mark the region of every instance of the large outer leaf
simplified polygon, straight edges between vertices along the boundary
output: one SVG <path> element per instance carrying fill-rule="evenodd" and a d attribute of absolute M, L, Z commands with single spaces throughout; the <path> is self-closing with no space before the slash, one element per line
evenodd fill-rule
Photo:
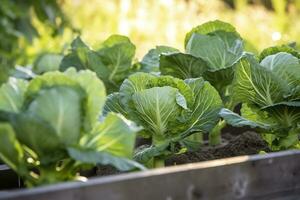
<path fill-rule="evenodd" d="M 216 31 L 234 32 L 236 32 L 235 28 L 230 24 L 219 20 L 214 20 L 216 21 L 210 21 L 206 23 L 205 23 L 193 28 L 191 31 L 186 34 L 185 39 L 184 45 L 186 48 L 187 44 L 194 33 L 201 34 L 205 35 Z"/>
<path fill-rule="evenodd" d="M 84 66 L 81 62 L 79 58 L 76 53 L 70 53 L 66 55 L 65 55 L 62 60 L 60 64 L 59 69 L 60 71 L 64 71 L 71 67 L 73 67 L 77 69 L 78 70 L 84 69 L 88 68 Z"/>
<path fill-rule="evenodd" d="M 144 167 L 137 163 L 133 161 L 129 160 L 133 156 L 133 152 L 135 141 L 136 132 L 139 130 L 135 125 L 123 118 L 119 115 L 114 113 L 109 113 L 103 122 L 96 126 L 91 134 L 88 134 L 83 137 L 80 143 L 80 147 L 72 147 L 68 148 L 68 151 L 71 157 L 72 157 L 76 160 L 86 163 L 99 164 L 105 165 L 109 164 L 114 166 L 121 170 L 129 170 L 135 168 L 145 169 Z"/>
<path fill-rule="evenodd" d="M 166 150 L 169 146 L 169 142 L 166 142 L 156 146 L 145 146 L 147 147 L 142 146 L 136 150 L 134 157 L 134 160 L 141 163 L 147 164 L 152 158 L 165 155 L 165 154 L 170 153 Z"/>
<path fill-rule="evenodd" d="M 131 43 L 130 39 L 128 37 L 121 35 L 115 34 L 110 36 L 108 36 L 110 37 L 106 39 L 101 45 L 99 49 L 100 51 L 105 48 L 111 47 L 118 44 L 127 43 Z"/>
<path fill-rule="evenodd" d="M 276 119 L 275 119 L 267 112 L 263 110 L 262 109 L 255 105 L 251 105 L 249 104 L 243 103 L 240 111 L 242 117 L 247 119 L 258 123 L 258 124 L 262 123 L 266 124 L 270 124 L 272 126 L 276 126 Z"/>
<path fill-rule="evenodd" d="M 35 62 L 33 66 L 33 71 L 38 74 L 45 73 L 45 72 L 58 70 L 61 62 L 64 56 L 57 54 L 47 53 L 49 54 L 43 54 L 38 57 Z"/>
<path fill-rule="evenodd" d="M 216 125 L 219 120 L 218 114 L 220 110 L 223 106 L 222 101 L 218 93 L 209 83 L 205 81 L 201 78 L 191 79 L 184 80 L 191 88 L 195 97 L 195 101 L 190 111 L 186 111 L 184 118 L 185 123 L 189 125 L 189 132 L 208 132 Z"/>
<path fill-rule="evenodd" d="M 179 52 L 179 50 L 172 47 L 164 46 L 157 46 L 157 47 L 148 51 L 148 52 L 143 58 L 140 64 L 141 64 L 141 70 L 145 72 L 157 72 L 159 71 L 160 59 L 161 54 L 167 54 L 177 52 Z"/>
<path fill-rule="evenodd" d="M 96 123 L 106 100 L 105 95 L 105 88 L 101 80 L 98 79 L 95 73 L 87 70 L 83 70 L 78 72 L 77 73 L 75 69 L 71 68 L 64 73 L 60 72 L 49 72 L 37 77 L 31 81 L 26 92 L 27 100 L 27 104 L 32 101 L 39 91 L 43 89 L 48 88 L 55 86 L 65 86 L 73 88 L 78 91 L 82 91 L 86 95 L 86 99 L 83 106 L 84 108 L 84 128 L 86 132 L 90 131 L 95 123 Z"/>
<path fill-rule="evenodd" d="M 260 65 L 268 69 L 274 73 L 274 74 L 282 79 L 287 81 L 290 87 L 292 88 L 296 87 L 300 85 L 300 62 L 298 58 L 288 53 L 282 52 L 280 52 L 273 55 L 270 55 L 266 57 L 261 61 Z"/>
<path fill-rule="evenodd" d="M 73 69 L 69 69 L 69 70 L 65 72 L 68 77 L 70 77 L 79 84 L 86 94 L 86 100 L 84 106 L 84 110 L 85 114 L 84 119 L 84 128 L 86 132 L 89 132 L 97 121 L 104 105 L 106 100 L 106 92 L 105 87 L 101 80 L 98 79 L 95 73 L 92 72 L 87 70 L 77 72 Z"/>
<path fill-rule="evenodd" d="M 300 107 L 300 101 L 284 101 L 282 102 L 276 103 L 272 105 L 263 107 L 261 109 L 263 110 L 269 108 L 271 108 L 273 106 L 283 106 L 296 107 Z"/>
<path fill-rule="evenodd" d="M 299 125 L 300 123 L 300 101 L 296 102 L 291 102 L 282 102 L 261 108 L 263 110 L 269 113 L 272 118 L 276 119 L 278 124 L 285 128 L 296 128 L 298 123 Z"/>
<path fill-rule="evenodd" d="M 209 69 L 205 62 L 199 58 L 197 58 L 193 56 L 188 54 L 178 53 L 173 53 L 171 54 L 163 54 L 160 56 L 159 67 L 161 74 L 165 75 L 169 75 L 182 79 L 192 78 L 196 78 L 202 76 L 205 71 Z"/>
<path fill-rule="evenodd" d="M 76 91 L 69 88 L 60 86 L 61 87 L 54 87 L 49 89 L 45 89 L 39 92 L 38 96 L 32 101 L 28 107 L 27 112 L 28 112 L 42 119 L 48 123 L 54 128 L 56 133 L 60 137 L 61 142 L 67 145 L 76 144 L 79 142 L 81 126 L 81 112 L 82 110 L 81 105 L 82 97 Z"/>
<path fill-rule="evenodd" d="M 274 103 L 282 101 L 284 96 L 288 93 L 289 89 L 287 83 L 286 83 L 277 77 L 269 70 L 259 65 L 255 59 L 249 56 L 248 57 L 241 59 L 237 65 L 236 76 L 234 84 L 234 98 L 238 101 L 245 102 L 251 104 L 256 104 L 260 106 L 265 106 L 274 104 Z"/>
<path fill-rule="evenodd" d="M 81 141 L 81 145 L 82 147 L 94 149 L 98 151 L 103 151 L 114 155 L 128 158 L 132 158 L 135 141 L 136 133 L 139 129 L 131 122 L 122 117 L 122 116 L 115 113 L 109 113 L 106 117 L 104 121 L 99 124 L 93 129 L 92 133 L 85 136 Z"/>
<path fill-rule="evenodd" d="M 285 52 L 291 54 L 299 59 L 300 59 L 300 53 L 296 50 L 292 48 L 287 45 L 284 45 L 280 46 L 276 46 L 267 48 L 263 50 L 259 56 L 259 60 L 261 61 L 266 57 L 270 55 L 272 55 L 276 54 L 280 52 Z"/>
<path fill-rule="evenodd" d="M 83 42 L 80 38 L 76 38 L 71 44 L 72 48 L 71 52 L 65 56 L 64 57 L 61 62 L 59 68 L 62 71 L 64 71 L 71 67 L 75 67 L 78 70 L 82 70 L 89 69 L 96 72 L 99 77 L 103 78 L 108 77 L 110 72 L 108 68 L 104 65 L 100 57 L 96 52 L 92 50 L 85 44 Z"/>
<path fill-rule="evenodd" d="M 236 127 L 241 127 L 248 126 L 252 128 L 258 128 L 266 130 L 268 130 L 272 127 L 270 126 L 272 125 L 263 123 L 252 121 L 241 116 L 227 109 L 223 108 L 219 113 L 222 118 L 226 121 L 226 123 Z"/>
<path fill-rule="evenodd" d="M 97 76 L 103 80 L 106 84 L 112 87 L 115 87 L 108 79 L 112 72 L 109 66 L 103 63 L 104 61 L 99 54 L 95 51 L 91 49 L 85 44 L 83 42 L 80 38 L 76 38 L 72 43 L 72 50 L 69 54 L 64 57 L 60 65 L 60 71 L 64 71 L 71 67 L 75 67 L 78 70 L 83 70 L 88 69 L 93 71 L 96 72 Z"/>
<path fill-rule="evenodd" d="M 241 39 L 237 37 L 235 33 L 223 32 L 217 32 L 211 35 L 207 35 L 193 34 L 187 45 L 186 49 L 187 53 L 188 53 L 196 57 L 200 57 L 202 60 L 206 61 L 209 67 L 210 67 L 210 71 L 214 71 L 230 67 L 238 61 L 242 57 L 243 51 L 243 43 Z"/>
<path fill-rule="evenodd" d="M 155 87 L 134 93 L 132 98 L 135 108 L 135 112 L 140 123 L 149 131 L 155 135 L 152 136 L 157 138 L 161 137 L 165 137 L 169 130 L 175 127 L 170 126 L 171 122 L 174 122 L 180 113 L 182 109 L 176 102 L 176 97 L 178 93 L 178 89 L 173 88 L 168 86 L 162 87 Z"/>
<path fill-rule="evenodd" d="M 49 88 L 55 86 L 69 86 L 67 87 L 78 88 L 76 89 L 80 90 L 80 85 L 75 81 L 77 80 L 72 80 L 71 78 L 66 76 L 64 73 L 55 71 L 56 72 L 48 72 L 40 76 L 35 77 L 33 80 L 31 80 L 26 91 L 25 96 L 27 103 L 33 99 L 39 92 L 41 90 L 45 88 Z"/>
<path fill-rule="evenodd" d="M 81 70 L 88 69 L 94 71 L 97 75 L 105 84 L 109 92 L 110 93 L 117 90 L 122 81 L 132 72 L 132 62 L 135 52 L 135 47 L 130 41 L 127 37 L 118 35 L 112 35 L 104 42 L 99 50 L 95 51 L 91 49 L 78 38 L 73 41 L 72 46 L 72 51 L 67 55 L 63 58 L 59 69 L 63 71 L 71 67 L 75 67 L 77 70 Z"/>
<path fill-rule="evenodd" d="M 128 114 L 123 105 L 121 104 L 120 99 L 120 94 L 116 92 L 117 93 L 113 93 L 107 96 L 107 99 L 105 105 L 103 109 L 103 115 L 107 115 L 110 112 L 120 113 L 121 114 L 127 118 L 129 118 L 128 115 Z"/>
<path fill-rule="evenodd" d="M 26 168 L 24 157 L 24 153 L 20 143 L 18 141 L 15 136 L 15 134 L 13 128 L 7 123 L 0 123 L 0 139 L 1 137 L 0 144 L 0 157 L 8 166 L 22 175 L 25 172 Z"/>
<path fill-rule="evenodd" d="M 124 81 L 120 87 L 120 94 L 121 102 L 123 105 L 128 107 L 129 101 L 130 101 L 133 94 L 138 91 L 141 91 L 147 88 L 147 86 L 150 80 L 154 78 L 156 76 L 147 73 L 143 73 L 139 72 L 130 76 L 126 79 Z"/>
<path fill-rule="evenodd" d="M 105 77 L 109 75 L 109 71 L 107 67 L 103 64 L 101 59 L 99 55 L 94 51 L 89 48 L 78 36 L 72 43 L 71 46 L 72 47 L 71 52 L 64 57 L 61 62 L 59 67 L 61 71 L 64 71 L 71 67 L 75 67 L 78 70 L 90 69 L 96 72 L 101 76 L 99 77 Z"/>
<path fill-rule="evenodd" d="M 63 158 L 64 154 L 63 150 L 63 146 L 54 128 L 47 123 L 46 121 L 42 120 L 31 114 L 16 114 L 11 116 L 11 122 L 13 126 L 16 133 L 17 138 L 20 142 L 22 144 L 28 147 L 34 151 L 40 158 L 41 163 L 46 164 L 50 162 L 56 162 Z"/>
<path fill-rule="evenodd" d="M 102 77 L 100 76 L 104 81 L 108 81 L 110 83 L 118 89 L 118 87 L 121 83 L 129 74 L 131 70 L 132 66 L 132 61 L 134 57 L 135 53 L 135 45 L 131 43 L 129 39 L 127 37 L 118 35 L 112 35 L 102 44 L 102 48 L 101 48 L 97 51 L 100 56 L 102 61 L 104 64 L 109 70 L 110 71 L 109 76 Z"/>
<path fill-rule="evenodd" d="M 71 46 L 71 50 L 76 50 L 78 48 L 82 48 L 82 49 L 86 48 L 87 49 L 89 48 L 88 45 L 87 45 L 83 42 L 79 36 L 78 36 L 72 41 Z"/>
<path fill-rule="evenodd" d="M 8 82 L 2 85 L 0 89 L 0 110 L 2 110 L 10 112 L 16 112 L 14 113 L 20 112 L 21 109 L 24 101 L 24 94 L 27 88 L 28 84 L 26 81 L 18 79 L 12 78 L 10 78 Z"/>
<path fill-rule="evenodd" d="M 69 155 L 74 159 L 81 162 L 90 164 L 111 165 L 122 171 L 129 171 L 127 170 L 137 169 L 146 170 L 146 168 L 140 164 L 132 160 L 120 157 L 115 156 L 105 152 L 97 152 L 93 150 L 84 149 L 73 147 L 69 147 L 71 148 L 68 148 Z"/>

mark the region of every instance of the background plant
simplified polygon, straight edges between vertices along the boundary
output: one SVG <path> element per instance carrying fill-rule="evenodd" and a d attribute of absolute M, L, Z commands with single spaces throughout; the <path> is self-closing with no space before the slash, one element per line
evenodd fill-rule
<path fill-rule="evenodd" d="M 136 48 L 126 36 L 117 35 L 113 35 L 103 42 L 98 50 L 93 50 L 88 47 L 79 37 L 74 40 L 71 45 L 71 52 L 64 57 L 59 65 L 59 69 L 63 71 L 70 67 L 74 67 L 78 70 L 88 69 L 94 71 L 98 76 L 104 83 L 109 93 L 113 92 L 118 90 L 123 80 L 133 73 L 137 70 L 133 64 L 133 60 L 135 55 L 135 50 Z"/>
<path fill-rule="evenodd" d="M 31 0 L 27 1 L 17 0 L 2 0 L 0 7 L 0 25 L 1 23 L 0 37 L 1 41 L 0 46 L 0 67 L 1 71 L 0 78 L 0 83 L 5 82 L 9 75 L 9 71 L 19 62 L 27 62 L 21 59 L 27 59 L 24 55 L 26 44 L 32 43 L 33 39 L 39 36 L 39 32 L 35 27 L 33 23 L 33 12 L 36 19 L 42 23 L 46 24 L 49 28 L 52 36 L 55 36 L 62 32 L 66 26 L 70 27 L 69 21 L 63 13 L 59 4 L 58 1 L 40 0 Z"/>
<path fill-rule="evenodd" d="M 243 41 L 232 25 L 218 20 L 205 23 L 194 28 L 186 34 L 185 43 L 186 49 L 186 53 L 179 53 L 177 52 L 173 53 L 161 54 L 159 61 L 159 69 L 163 75 L 170 75 L 182 79 L 202 77 L 213 85 L 219 93 L 223 101 L 225 107 L 231 110 L 233 110 L 236 105 L 232 98 L 232 82 L 235 72 L 235 64 L 243 57 Z M 215 145 L 221 143 L 221 129 L 226 125 L 225 121 L 220 121 L 218 125 L 209 133 L 211 145 Z"/>
<path fill-rule="evenodd" d="M 245 41 L 245 46 L 246 50 L 256 53 L 269 46 L 299 41 L 299 4 L 297 0 L 289 0 L 291 1 L 279 0 L 231 1 L 216 0 L 212 1 L 200 0 L 187 1 L 183 0 L 158 0 L 141 1 L 137 0 L 114 0 L 110 1 L 100 0 L 92 0 L 88 3 L 81 0 L 66 0 L 48 1 L 44 0 L 42 1 L 34 1 L 34 3 L 41 2 L 41 6 L 57 3 L 60 9 L 65 15 L 64 21 L 70 21 L 81 33 L 81 38 L 89 44 L 95 49 L 110 35 L 114 33 L 128 36 L 134 44 L 138 46 L 136 53 L 137 58 L 141 59 L 146 52 L 158 44 L 172 46 L 182 51 L 184 49 L 182 43 L 185 37 L 185 33 L 189 31 L 192 27 L 210 20 L 221 19 L 234 25 Z M 16 52 L 23 52 L 15 59 L 16 65 L 31 65 L 38 55 L 42 53 L 61 53 L 65 51 L 74 37 L 76 36 L 73 31 L 66 26 L 62 34 L 53 37 L 53 31 L 52 26 L 44 26 L 49 22 L 39 20 L 34 11 L 33 6 L 28 9 L 23 9 L 23 13 L 30 19 L 33 26 L 39 34 L 39 37 L 33 37 L 33 41 L 30 45 L 22 35 L 18 35 L 18 45 L 11 51 L 6 51 L 6 55 Z M 59 16 L 54 17 L 59 28 L 62 20 Z M 6 12 L 14 13 L 13 7 L 7 6 Z M 14 2 L 14 6 L 22 5 L 23 1 L 9 1 Z M 2 41 L 7 41 L 9 37 L 4 35 Z M 40 10 L 49 10 L 49 7 L 44 7 Z M 32 1 L 27 1 L 25 5 L 30 5 Z M 57 12 L 48 12 L 53 16 L 52 14 Z M 189 10 L 188 14 L 185 10 Z"/>
<path fill-rule="evenodd" d="M 299 41 L 299 4 L 297 0 L 276 0 L 271 2 L 271 0 L 261 0 L 249 1 L 241 0 L 228 4 L 227 1 L 219 0 L 210 1 L 204 0 L 157 0 L 140 1 L 138 0 L 113 0 L 109 1 L 101 0 L 91 0 L 89 4 L 81 0 L 64 0 L 62 7 L 66 14 L 72 19 L 72 23 L 81 30 L 83 40 L 89 44 L 93 44 L 94 49 L 112 33 L 125 35 L 131 38 L 132 42 L 138 46 L 137 53 L 137 57 L 140 58 L 150 49 L 154 47 L 158 44 L 163 45 L 169 45 L 182 51 L 184 48 L 182 44 L 186 33 L 198 24 L 217 19 L 221 19 L 234 25 L 243 38 L 246 40 L 246 49 L 257 53 L 268 46 L 286 43 L 293 41 Z M 31 58 L 37 52 L 50 48 L 54 53 L 72 39 L 67 31 L 60 40 L 55 39 L 51 44 L 48 43 L 49 35 L 43 26 L 38 30 L 43 33 L 44 40 L 36 41 L 26 52 Z M 279 6 L 275 5 L 278 1 Z M 242 6 L 236 5 L 240 3 Z"/>
<path fill-rule="evenodd" d="M 248 126 L 259 129 L 265 139 L 274 150 L 286 149 L 295 147 L 299 143 L 300 123 L 300 92 L 299 88 L 300 82 L 300 71 L 299 52 L 287 46 L 272 47 L 263 51 L 260 56 L 260 62 L 252 55 L 248 55 L 237 64 L 237 71 L 234 83 L 234 97 L 236 101 L 243 102 L 241 116 L 233 113 L 226 109 L 222 110 L 221 115 L 228 123 L 234 126 Z"/>

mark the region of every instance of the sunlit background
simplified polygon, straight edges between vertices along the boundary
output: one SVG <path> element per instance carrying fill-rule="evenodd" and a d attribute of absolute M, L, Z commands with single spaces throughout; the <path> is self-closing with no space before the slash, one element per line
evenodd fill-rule
<path fill-rule="evenodd" d="M 116 33 L 129 36 L 132 41 L 137 47 L 137 58 L 141 58 L 149 49 L 159 45 L 167 45 L 182 49 L 185 35 L 191 28 L 207 21 L 218 19 L 229 22 L 234 25 L 245 40 L 247 49 L 255 52 L 260 51 L 266 47 L 284 43 L 296 42 L 300 42 L 300 0 L 291 1 L 285 0 L 254 0 L 250 1 L 244 0 L 88 0 L 64 0 L 59 2 L 63 10 L 75 28 L 79 30 L 82 37 L 89 45 L 95 48 L 110 35 Z M 53 39 L 48 29 L 36 20 L 34 23 L 38 28 L 41 37 L 34 39 L 33 43 L 27 47 L 25 53 L 29 58 L 33 58 L 37 53 L 45 51 L 56 52 L 60 52 L 68 47 L 68 45 L 77 33 L 73 33 L 69 30 L 65 30 L 63 34 L 58 36 Z"/>

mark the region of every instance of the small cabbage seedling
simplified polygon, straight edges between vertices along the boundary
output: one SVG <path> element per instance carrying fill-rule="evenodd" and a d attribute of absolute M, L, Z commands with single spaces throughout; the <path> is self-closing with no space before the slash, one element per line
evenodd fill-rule
<path fill-rule="evenodd" d="M 237 101 L 243 103 L 240 116 L 230 111 L 225 109 L 221 111 L 221 116 L 230 124 L 238 127 L 245 126 L 249 126 L 253 128 L 257 128 L 262 134 L 263 138 L 267 141 L 273 150 L 278 150 L 283 149 L 294 148 L 299 144 L 300 122 L 300 61 L 299 63 L 300 54 L 296 51 L 286 46 L 272 47 L 263 51 L 260 56 L 260 62 L 252 55 L 248 55 L 237 63 L 237 70 L 233 88 L 235 92 L 234 97 Z"/>
<path fill-rule="evenodd" d="M 13 78 L 1 86 L 0 93 L 0 158 L 23 178 L 28 187 L 54 183 L 62 181 L 78 179 L 79 170 L 93 167 L 95 164 L 112 165 L 121 170 L 129 170 L 137 167 L 143 169 L 141 165 L 131 160 L 135 143 L 136 127 L 131 123 L 118 114 L 110 113 L 100 122 L 99 116 L 106 98 L 105 87 L 93 71 L 85 70 L 78 72 L 74 69 L 69 69 L 65 73 L 57 72 L 49 72 L 35 78 L 29 82 Z"/>
<path fill-rule="evenodd" d="M 181 80 L 170 76 L 158 76 L 140 72 L 132 75 L 122 83 L 119 92 L 109 95 L 104 108 L 104 113 L 113 111 L 121 113 L 127 118 L 144 127 L 141 135 L 152 138 L 152 143 L 150 147 L 142 148 L 138 149 L 135 156 L 136 160 L 145 164 L 151 167 L 158 167 L 164 165 L 164 158 L 169 155 L 176 153 L 176 144 L 179 143 L 184 146 L 189 146 L 189 136 L 198 133 L 207 133 L 215 126 L 219 119 L 218 113 L 222 107 L 222 101 L 217 91 L 211 86 L 209 82 L 205 81 L 201 78 Z"/>

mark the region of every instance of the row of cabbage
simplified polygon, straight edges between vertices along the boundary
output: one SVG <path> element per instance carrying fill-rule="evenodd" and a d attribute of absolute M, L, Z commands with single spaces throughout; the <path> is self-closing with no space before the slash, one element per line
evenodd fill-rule
<path fill-rule="evenodd" d="M 164 166 L 164 161 L 168 156 L 201 149 L 204 134 L 208 135 L 210 145 L 221 144 L 221 130 L 228 124 L 238 127 L 250 127 L 258 131 L 273 151 L 299 147 L 300 119 L 300 53 L 291 46 L 286 45 L 267 48 L 258 56 L 244 50 L 244 41 L 232 25 L 218 20 L 205 23 L 196 27 L 187 34 L 184 42 L 185 52 L 166 46 L 158 46 L 147 53 L 140 62 L 135 59 L 135 46 L 127 37 L 119 35 L 111 35 L 97 50 L 93 50 L 78 37 L 72 42 L 70 50 L 67 55 L 44 54 L 37 59 L 31 71 L 19 69 L 0 89 L 0 158 L 22 177 L 28 187 L 70 180 L 81 180 L 80 171 L 93 168 L 97 165 L 111 165 L 121 171 L 138 170 Z M 136 137 L 148 138 L 151 144 L 135 147 Z M 239 114 L 234 112 L 237 105 L 241 106 Z"/>

